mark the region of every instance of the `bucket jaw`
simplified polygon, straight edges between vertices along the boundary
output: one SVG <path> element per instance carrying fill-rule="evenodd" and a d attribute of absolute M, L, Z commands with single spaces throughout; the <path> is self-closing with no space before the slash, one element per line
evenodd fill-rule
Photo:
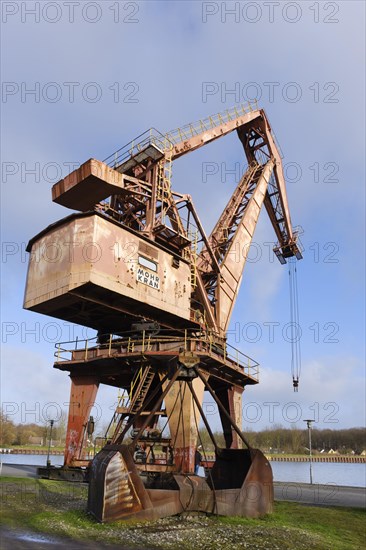
<path fill-rule="evenodd" d="M 220 449 L 214 465 L 208 477 L 208 483 L 215 495 L 217 507 L 216 513 L 220 515 L 248 517 L 254 518 L 273 512 L 273 478 L 272 469 L 269 462 L 259 449 L 249 449 Z"/>
<path fill-rule="evenodd" d="M 88 510 L 100 523 L 132 518 L 143 520 L 153 520 L 189 511 L 211 513 L 234 516 L 257 517 L 271 512 L 273 505 L 273 491 L 272 470 L 265 456 L 258 449 L 220 449 L 215 463 L 206 480 L 202 477 L 191 474 L 152 472 L 139 471 L 134 461 L 130 448 L 126 445 L 107 445 L 93 460 L 90 471 Z"/>

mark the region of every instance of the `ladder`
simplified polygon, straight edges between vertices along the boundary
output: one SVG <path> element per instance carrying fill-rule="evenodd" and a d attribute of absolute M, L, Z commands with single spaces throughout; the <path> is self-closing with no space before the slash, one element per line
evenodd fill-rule
<path fill-rule="evenodd" d="M 161 223 L 165 225 L 165 220 L 166 212 L 169 207 L 169 199 L 171 195 L 172 162 L 172 153 L 173 145 L 166 140 L 164 148 L 165 150 L 164 159 L 159 162 L 158 168 L 157 189 L 157 198 L 161 203 Z"/>
<path fill-rule="evenodd" d="M 191 274 L 190 280 L 192 289 L 195 289 L 197 285 L 197 268 L 198 246 L 198 231 L 193 230 L 189 232 L 188 237 L 191 242 L 191 247 L 189 251 L 190 266 Z"/>
<path fill-rule="evenodd" d="M 238 185 L 227 206 L 212 234 L 211 238 L 219 257 L 227 248 L 231 239 L 235 233 L 247 207 L 257 184 L 257 182 L 263 170 L 263 166 L 258 164 L 254 164 L 249 166 L 241 181 Z"/>
<path fill-rule="evenodd" d="M 150 365 L 146 367 L 141 367 L 139 374 L 140 380 L 136 390 L 130 398 L 129 414 L 135 414 L 141 407 L 146 397 L 151 385 L 153 379 L 155 375 L 155 373 Z"/>

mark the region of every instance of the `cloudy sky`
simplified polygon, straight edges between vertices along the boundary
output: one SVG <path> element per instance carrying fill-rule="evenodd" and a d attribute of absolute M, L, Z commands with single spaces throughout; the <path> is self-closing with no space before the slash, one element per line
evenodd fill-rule
<path fill-rule="evenodd" d="M 297 265 L 301 325 L 302 369 L 299 392 L 293 394 L 291 374 L 291 347 L 285 332 L 289 316 L 288 271 L 268 252 L 276 237 L 264 211 L 261 215 L 230 329 L 230 342 L 261 363 L 261 383 L 244 392 L 244 426 L 254 430 L 275 424 L 290 425 L 315 416 L 320 427 L 338 428 L 364 425 L 365 415 L 364 312 L 364 153 L 365 149 L 364 2 L 162 2 L 152 0 L 137 2 L 2 2 L 2 193 L 1 212 L 2 234 L 2 401 L 10 419 L 31 422 L 55 415 L 69 399 L 69 378 L 53 368 L 54 343 L 83 333 L 81 329 L 22 309 L 27 266 L 26 242 L 44 227 L 71 212 L 51 202 L 51 186 L 74 165 L 93 157 L 101 160 L 151 126 L 164 132 L 254 98 L 265 109 L 283 151 L 292 222 L 303 227 L 304 259 Z M 234 187 L 246 160 L 238 138 L 233 134 L 173 163 L 173 185 L 176 190 L 191 194 L 207 231 L 214 225 Z M 103 387 L 98 396 L 98 414 L 102 414 L 100 426 L 108 421 L 117 391 Z"/>

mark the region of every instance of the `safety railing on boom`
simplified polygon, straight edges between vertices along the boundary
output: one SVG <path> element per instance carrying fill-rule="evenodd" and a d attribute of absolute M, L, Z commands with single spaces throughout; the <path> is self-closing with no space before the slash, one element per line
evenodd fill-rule
<path fill-rule="evenodd" d="M 250 112 L 258 110 L 257 100 L 243 104 L 237 105 L 220 113 L 205 118 L 193 123 L 188 124 L 168 132 L 165 135 L 171 143 L 176 144 L 191 138 L 216 127 L 238 118 Z"/>
<path fill-rule="evenodd" d="M 200 120 L 175 129 L 163 134 L 154 128 L 149 129 L 106 158 L 103 162 L 112 168 L 117 169 L 127 161 L 153 145 L 157 151 L 161 153 L 161 157 L 165 156 L 171 150 L 173 146 L 184 141 L 229 122 L 237 119 L 248 113 L 259 110 L 257 99 L 243 104 L 239 104 L 220 113 L 215 114 Z M 281 158 L 283 158 L 283 154 L 279 143 L 273 131 L 271 130 L 272 136 Z"/>
<path fill-rule="evenodd" d="M 172 146 L 214 128 L 241 117 L 250 112 L 258 110 L 258 106 L 257 99 L 243 104 L 239 104 L 220 113 L 209 116 L 196 122 L 191 123 L 175 129 L 163 134 L 154 128 L 149 129 L 106 158 L 103 162 L 109 166 L 116 169 L 126 161 L 145 149 L 150 145 L 154 145 L 163 154 L 170 150 Z"/>
<path fill-rule="evenodd" d="M 259 373 L 259 364 L 253 359 L 227 343 L 220 343 L 214 333 L 192 329 L 179 330 L 177 335 L 173 335 L 167 330 L 160 330 L 159 334 L 153 336 L 144 331 L 139 335 L 128 332 L 118 335 L 104 335 L 101 342 L 101 336 L 88 339 L 68 342 L 61 342 L 55 345 L 56 349 L 55 354 L 56 364 L 71 361 L 86 361 L 102 356 L 121 356 L 131 354 L 141 355 L 158 350 L 167 345 L 172 352 L 190 351 L 205 354 L 215 359 L 219 359 L 222 363 L 242 369 L 244 374 L 258 381 Z M 99 350 L 103 350 L 102 355 Z"/>
<path fill-rule="evenodd" d="M 244 104 L 236 105 L 231 108 L 219 113 L 170 131 L 165 134 L 165 138 L 171 143 L 175 145 L 214 128 L 241 117 L 251 112 L 259 110 L 258 101 L 255 99 Z M 271 134 L 280 156 L 282 160 L 284 157 L 281 147 L 273 130 L 271 128 Z M 265 164 L 269 158 L 261 163 Z"/>

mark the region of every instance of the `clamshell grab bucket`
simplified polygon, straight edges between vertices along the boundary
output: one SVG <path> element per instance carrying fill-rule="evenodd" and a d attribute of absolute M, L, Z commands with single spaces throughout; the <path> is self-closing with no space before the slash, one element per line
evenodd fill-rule
<path fill-rule="evenodd" d="M 96 455 L 91 466 L 89 487 L 88 510 L 99 522 L 106 522 L 132 518 L 150 520 L 166 517 L 188 511 L 193 511 L 235 516 L 256 517 L 271 512 L 273 505 L 273 484 L 272 471 L 269 463 L 261 451 L 254 449 L 247 450 L 237 449 L 220 449 L 214 467 L 208 473 L 207 480 L 196 475 L 167 473 L 148 477 L 143 482 L 143 471 L 138 470 L 129 447 L 125 445 L 109 445 Z"/>

